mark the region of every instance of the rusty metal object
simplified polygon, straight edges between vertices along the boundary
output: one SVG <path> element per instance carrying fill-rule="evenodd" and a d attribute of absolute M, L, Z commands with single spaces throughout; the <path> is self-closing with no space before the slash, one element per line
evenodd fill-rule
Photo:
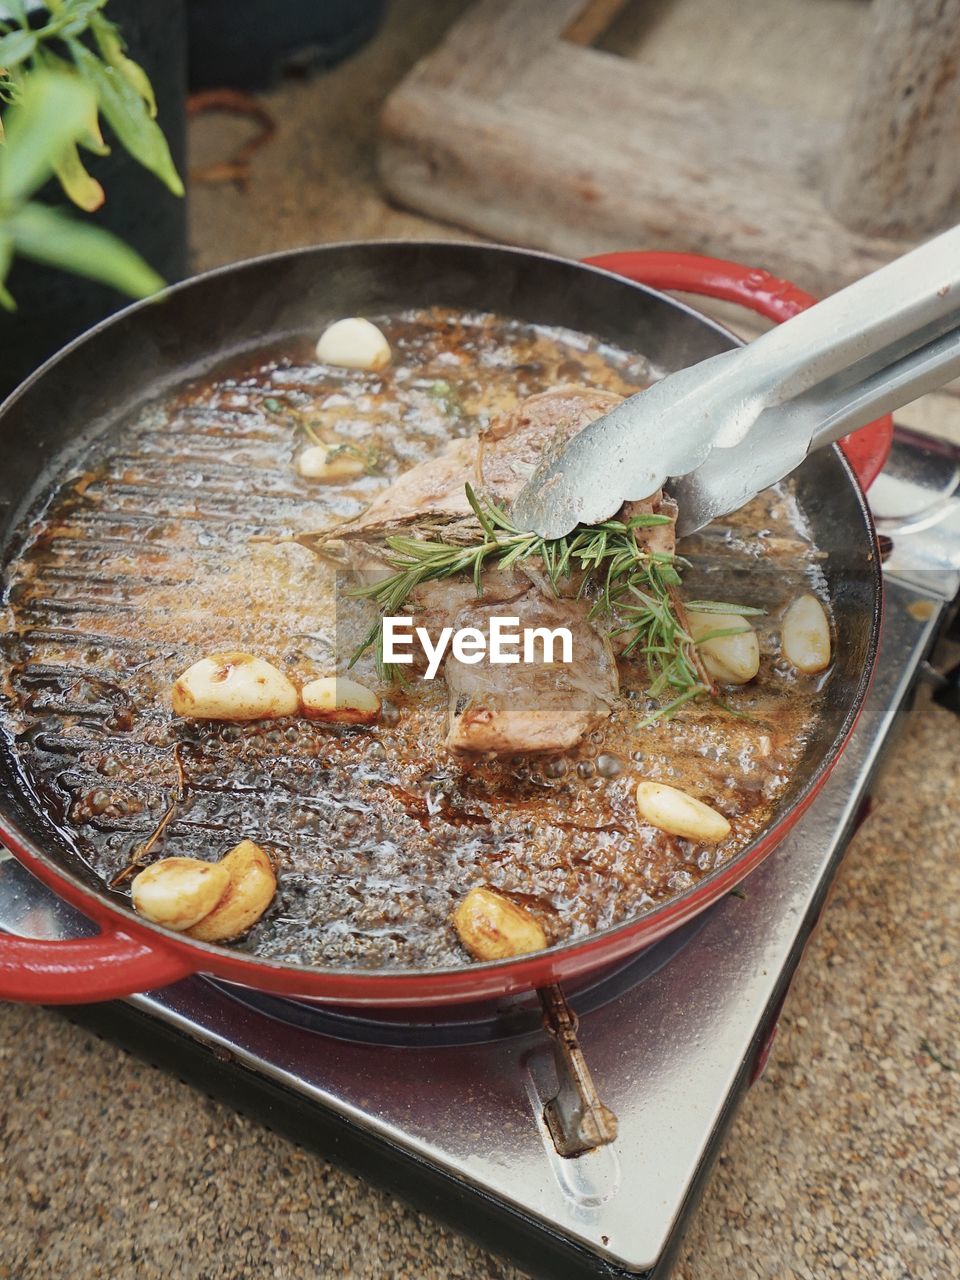
<path fill-rule="evenodd" d="M 557 1095 L 546 1104 L 543 1115 L 558 1153 L 564 1157 L 573 1157 L 615 1141 L 618 1133 L 618 1121 L 616 1116 L 600 1099 L 578 1040 L 579 1020 L 569 1005 L 559 984 L 537 990 L 544 1012 L 544 1027 L 552 1037 L 559 1087 Z"/>
<path fill-rule="evenodd" d="M 277 131 L 277 125 L 272 115 L 253 95 L 229 88 L 196 92 L 187 98 L 187 111 L 190 118 L 209 112 L 225 112 L 246 117 L 259 123 L 259 131 L 241 145 L 231 157 L 225 160 L 192 168 L 190 174 L 191 181 L 208 184 L 234 183 L 239 190 L 244 191 L 249 183 L 252 160 L 255 153 L 270 141 Z"/>

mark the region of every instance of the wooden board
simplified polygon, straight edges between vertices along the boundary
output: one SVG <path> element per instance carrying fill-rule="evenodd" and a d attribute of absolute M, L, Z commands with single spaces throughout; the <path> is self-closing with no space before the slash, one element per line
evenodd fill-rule
<path fill-rule="evenodd" d="M 381 121 L 380 173 L 388 194 L 402 203 L 436 217 L 506 241 L 536 246 L 573 256 L 625 248 L 677 249 L 731 257 L 775 271 L 816 292 L 829 292 L 905 250 L 909 242 L 870 236 L 843 226 L 824 201 L 826 160 L 840 147 L 844 124 L 775 105 L 757 106 L 741 95 L 678 83 L 675 77 L 587 45 L 621 6 L 613 0 L 478 0 L 440 44 L 388 97 Z"/>

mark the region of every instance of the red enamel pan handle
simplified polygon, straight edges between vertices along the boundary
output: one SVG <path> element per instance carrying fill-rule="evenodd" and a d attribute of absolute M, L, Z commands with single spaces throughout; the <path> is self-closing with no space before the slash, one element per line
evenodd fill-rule
<path fill-rule="evenodd" d="M 614 252 L 587 258 L 585 262 L 663 291 L 680 291 L 736 303 L 779 323 L 810 307 L 818 300 L 789 282 L 775 277 L 765 270 L 747 267 L 731 261 L 688 254 L 664 252 Z M 887 415 L 843 438 L 839 444 L 864 489 L 868 488 L 883 468 L 890 451 L 893 435 L 893 418 Z"/>
<path fill-rule="evenodd" d="M 89 937 L 58 940 L 15 936 L 11 933 L 0 933 L 0 1000 L 18 1000 L 33 1005 L 83 1005 L 167 986 L 197 969 L 187 953 L 145 932 L 128 931 L 108 906 L 67 881 L 63 881 L 9 833 L 3 837 L 7 847 L 27 869 L 98 924 L 101 932 Z"/>
<path fill-rule="evenodd" d="M 23 937 L 0 933 L 0 999 L 32 1003 L 67 1004 L 98 1002 L 165 986 L 186 976 L 195 969 L 189 960 L 158 943 L 125 933 L 110 918 L 100 918 L 101 933 L 95 936 L 56 941 Z"/>

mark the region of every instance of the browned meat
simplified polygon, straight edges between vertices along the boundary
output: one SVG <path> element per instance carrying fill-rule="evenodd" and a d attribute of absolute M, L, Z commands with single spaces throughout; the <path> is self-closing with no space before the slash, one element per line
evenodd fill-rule
<path fill-rule="evenodd" d="M 453 753 L 555 752 L 571 748 L 608 716 L 620 686 L 611 644 L 588 622 L 586 605 L 574 598 L 578 582 L 558 601 L 540 566 L 530 561 L 505 574 L 494 568 L 484 573 L 482 599 L 478 600 L 474 585 L 463 578 L 427 583 L 409 597 L 419 625 L 427 627 L 434 639 L 443 626 L 474 626 L 487 634 L 492 614 L 519 616 L 521 627 L 568 627 L 573 639 L 573 663 L 463 664 L 448 656 L 443 670 L 450 692 L 450 720 L 446 744 Z M 342 535 L 363 545 L 361 556 L 377 556 L 376 539 L 408 526 L 473 518 L 464 490 L 467 482 L 507 510 L 546 453 L 621 402 L 617 394 L 576 386 L 565 386 L 527 399 L 476 437 L 451 442 L 441 454 L 401 475 Z M 675 543 L 674 523 L 637 531 L 637 542 L 653 551 L 672 553 Z M 624 508 L 624 518 L 643 512 L 676 515 L 676 506 L 660 492 Z"/>
<path fill-rule="evenodd" d="M 544 457 L 592 422 L 615 408 L 624 398 L 613 393 L 576 386 L 565 386 L 528 398 L 492 424 L 478 439 L 477 470 L 480 488 L 500 504 L 507 507 L 512 503 Z"/>
<path fill-rule="evenodd" d="M 465 483 L 470 483 L 502 505 L 509 505 L 526 482 L 548 446 L 561 442 L 612 408 L 623 399 L 613 393 L 576 387 L 566 387 L 528 398 L 513 411 L 502 416 L 480 435 L 451 441 L 442 452 L 399 476 L 350 527 L 351 534 L 395 524 L 408 524 L 411 517 L 468 516 L 472 513 L 465 495 Z"/>
<path fill-rule="evenodd" d="M 452 441 L 440 454 L 402 474 L 343 532 L 354 538 L 433 519 L 455 519 L 472 515 L 464 490 L 467 483 L 507 509 L 546 454 L 623 401 L 621 395 L 579 386 L 564 386 L 529 398 L 497 420 L 478 436 Z M 660 491 L 641 501 L 624 505 L 622 519 L 641 513 L 667 514 L 675 521 L 677 512 L 674 502 Z M 655 551 L 671 554 L 675 547 L 675 528 L 673 523 L 638 531 L 638 541 Z"/>
<path fill-rule="evenodd" d="M 509 607 L 519 618 L 521 627 L 568 628 L 572 636 L 574 661 L 546 663 L 539 647 L 537 663 L 510 665 L 466 665 L 450 656 L 443 671 L 449 692 L 449 726 L 444 745 L 455 754 L 552 753 L 570 749 L 608 716 L 620 689 L 617 667 L 609 643 L 587 621 L 585 605 L 577 601 L 547 599 L 534 588 Z M 475 627 L 486 633 L 491 615 L 504 612 L 502 605 L 473 603 L 455 616 L 453 627 Z"/>
<path fill-rule="evenodd" d="M 621 519 L 626 521 L 640 514 L 668 515 L 673 523 L 654 526 L 637 531 L 637 540 L 641 543 L 652 553 L 672 555 L 676 548 L 676 522 L 678 514 L 677 503 L 661 491 L 650 497 L 639 501 L 626 503 L 619 514 Z"/>
<path fill-rule="evenodd" d="M 448 516 L 470 516 L 471 509 L 465 493 L 465 482 L 475 481 L 475 466 L 477 451 L 477 438 L 471 437 L 451 441 L 440 454 L 404 472 L 385 489 L 350 527 L 350 533 L 408 523 L 412 517 L 443 515 Z"/>
<path fill-rule="evenodd" d="M 458 613 L 471 604 L 480 603 L 474 583 L 463 577 L 427 582 L 418 587 L 412 597 L 416 610 L 418 622 L 431 628 L 451 625 Z M 502 606 L 514 603 L 530 592 L 534 584 L 524 565 L 505 572 L 495 567 L 487 570 L 482 577 L 482 604 L 496 605 L 504 613 Z"/>

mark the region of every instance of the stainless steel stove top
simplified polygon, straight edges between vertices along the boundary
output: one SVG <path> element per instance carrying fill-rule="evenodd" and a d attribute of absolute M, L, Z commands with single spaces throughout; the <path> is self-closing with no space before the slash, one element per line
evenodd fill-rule
<path fill-rule="evenodd" d="M 675 936 L 569 997 L 581 1018 L 581 1041 L 601 1097 L 620 1119 L 617 1141 L 571 1160 L 558 1156 L 543 1117 L 544 1104 L 558 1091 L 553 1049 L 533 1006 L 521 1001 L 410 1023 L 335 1012 L 304 1015 L 295 1007 L 196 978 L 118 1004 L 69 1012 L 261 1115 L 264 1119 L 504 1252 L 530 1271 L 553 1275 L 666 1274 L 684 1222 L 738 1098 L 764 1063 L 784 995 L 852 831 L 864 809 L 875 770 L 950 604 L 960 591 L 960 456 L 905 434 L 871 496 L 881 532 L 893 538 L 879 668 L 853 739 L 820 796 L 783 845 L 733 894 Z M 9 859 L 0 864 L 0 928 L 36 936 L 68 936 L 84 923 Z"/>

